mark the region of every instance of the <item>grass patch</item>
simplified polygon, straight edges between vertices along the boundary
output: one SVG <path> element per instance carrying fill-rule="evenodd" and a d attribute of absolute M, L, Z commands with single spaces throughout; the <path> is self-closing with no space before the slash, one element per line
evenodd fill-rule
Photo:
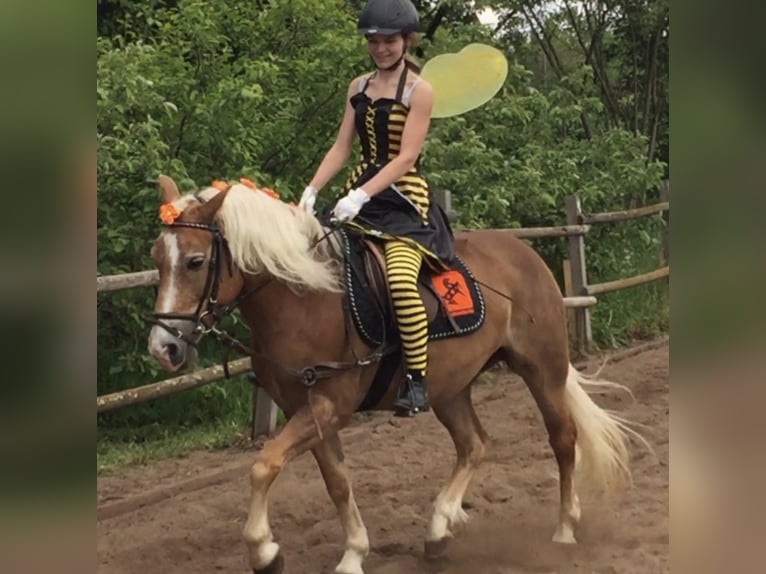
<path fill-rule="evenodd" d="M 162 427 L 158 424 L 136 430 L 113 430 L 100 433 L 97 443 L 97 475 L 107 475 L 127 466 L 147 464 L 165 459 L 182 457 L 195 450 L 215 449 L 228 447 L 249 436 L 248 426 L 236 421 L 220 421 L 192 427 Z"/>
<path fill-rule="evenodd" d="M 656 339 L 668 332 L 670 320 L 668 282 L 664 279 L 655 282 L 634 287 L 621 291 L 598 295 L 599 302 L 591 311 L 594 344 L 600 349 L 613 349 L 628 346 L 637 341 Z"/>

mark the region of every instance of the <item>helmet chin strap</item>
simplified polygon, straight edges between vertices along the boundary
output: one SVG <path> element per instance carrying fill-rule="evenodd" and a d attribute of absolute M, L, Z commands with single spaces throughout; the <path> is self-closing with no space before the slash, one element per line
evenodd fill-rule
<path fill-rule="evenodd" d="M 383 71 L 392 71 L 398 68 L 399 64 L 401 63 L 404 58 L 404 53 L 403 51 L 400 57 L 395 63 L 388 67 L 384 68 L 377 68 Z"/>

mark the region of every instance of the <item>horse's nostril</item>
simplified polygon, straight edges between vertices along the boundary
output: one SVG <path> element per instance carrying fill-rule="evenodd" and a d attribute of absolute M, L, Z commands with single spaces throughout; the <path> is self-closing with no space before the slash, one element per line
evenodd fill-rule
<path fill-rule="evenodd" d="M 169 359 L 172 364 L 176 365 L 179 361 L 179 350 L 177 345 L 173 343 L 165 344 L 164 346 L 167 351 L 167 354 Z"/>

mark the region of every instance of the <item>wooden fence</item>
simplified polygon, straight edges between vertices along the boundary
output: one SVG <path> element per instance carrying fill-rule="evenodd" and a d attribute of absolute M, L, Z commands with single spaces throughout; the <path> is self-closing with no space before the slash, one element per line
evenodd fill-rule
<path fill-rule="evenodd" d="M 592 342 L 589 308 L 597 303 L 596 295 L 630 287 L 669 276 L 669 250 L 667 224 L 663 236 L 663 266 L 652 272 L 598 284 L 588 284 L 584 239 L 593 224 L 621 221 L 662 213 L 665 220 L 669 225 L 669 186 L 666 181 L 661 192 L 662 203 L 630 210 L 583 215 L 578 197 L 568 197 L 566 201 L 567 225 L 560 226 L 514 229 L 508 230 L 520 238 L 531 239 L 568 237 L 568 259 L 564 261 L 564 303 L 568 310 L 572 343 L 579 354 L 587 354 Z M 97 413 L 103 413 L 220 381 L 225 378 L 222 367 L 218 365 L 149 384 L 96 397 Z M 157 285 L 159 272 L 152 270 L 97 277 L 97 293 L 103 293 Z M 257 386 L 253 396 L 252 437 L 271 433 L 276 427 L 277 407 L 265 391 Z M 250 358 L 246 357 L 229 362 L 229 374 L 235 376 L 250 370 Z M 451 199 L 448 190 L 437 194 L 437 199 L 448 214 L 452 214 Z"/>
<path fill-rule="evenodd" d="M 568 244 L 568 259 L 564 261 L 564 292 L 566 297 L 585 296 L 592 296 L 624 289 L 668 277 L 670 273 L 669 264 L 669 181 L 665 180 L 660 191 L 660 203 L 623 211 L 589 214 L 583 214 L 579 198 L 572 196 L 566 198 L 566 216 L 568 226 L 582 225 L 591 226 L 597 224 L 620 222 L 662 213 L 665 224 L 662 237 L 663 246 L 660 261 L 661 265 L 658 269 L 631 277 L 595 284 L 588 284 L 585 251 L 585 234 L 570 237 Z M 592 333 L 589 307 L 584 306 L 569 311 L 570 333 L 575 350 L 580 354 L 587 354 L 592 345 Z"/>

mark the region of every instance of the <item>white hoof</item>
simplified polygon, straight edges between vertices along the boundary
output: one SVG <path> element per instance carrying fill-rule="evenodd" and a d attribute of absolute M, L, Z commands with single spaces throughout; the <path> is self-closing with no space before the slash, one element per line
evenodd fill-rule
<path fill-rule="evenodd" d="M 578 544 L 571 529 L 567 528 L 559 528 L 553 536 L 552 541 L 555 543 L 572 545 L 573 544 Z"/>
<path fill-rule="evenodd" d="M 278 544 L 272 541 L 265 543 L 258 547 L 252 561 L 254 569 L 263 569 L 272 564 L 272 563 L 276 558 L 279 553 L 280 548 Z"/>
<path fill-rule="evenodd" d="M 335 574 L 364 574 L 361 564 L 363 557 L 358 553 L 352 550 L 347 550 L 344 555 L 341 561 L 337 566 L 335 570 Z"/>

